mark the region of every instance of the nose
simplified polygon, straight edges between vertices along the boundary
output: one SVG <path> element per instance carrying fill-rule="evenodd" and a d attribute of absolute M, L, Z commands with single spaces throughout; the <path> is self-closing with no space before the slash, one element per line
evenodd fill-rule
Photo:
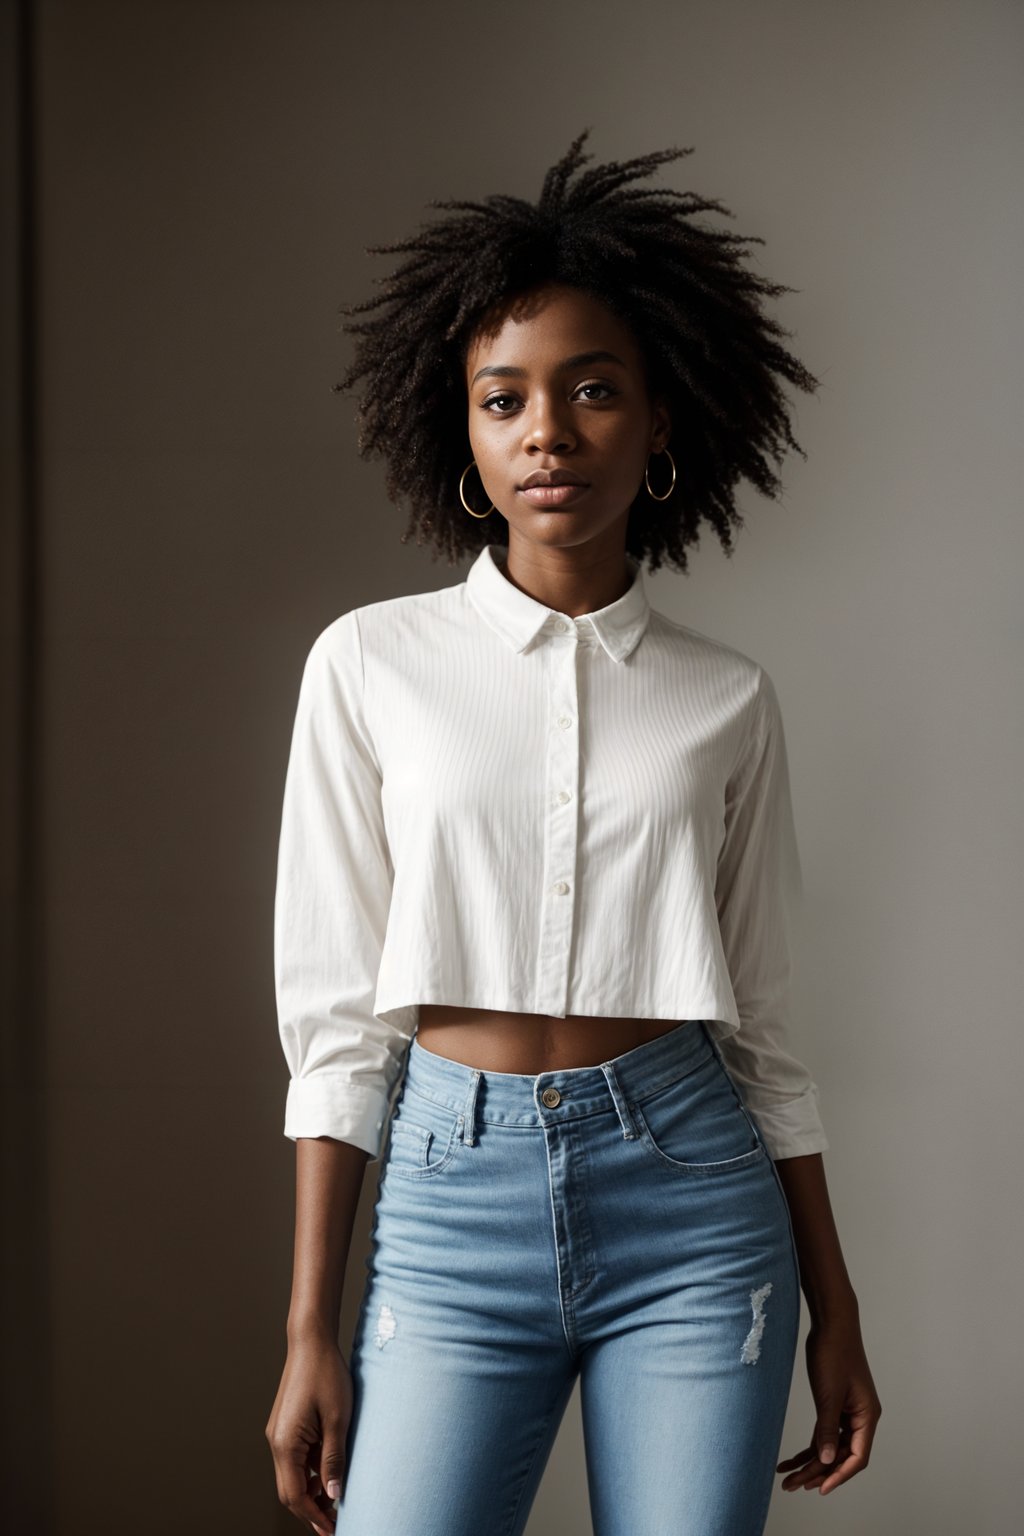
<path fill-rule="evenodd" d="M 568 404 L 551 397 L 535 397 L 526 411 L 524 447 L 527 452 L 534 454 L 542 453 L 547 454 L 564 453 L 572 450 L 577 443 L 567 413 L 569 409 Z"/>

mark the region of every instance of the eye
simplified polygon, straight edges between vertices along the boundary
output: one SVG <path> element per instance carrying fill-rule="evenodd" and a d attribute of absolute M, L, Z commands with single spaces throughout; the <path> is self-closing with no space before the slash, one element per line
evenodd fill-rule
<path fill-rule="evenodd" d="M 618 392 L 611 385 L 598 381 L 592 381 L 579 386 L 577 393 L 584 396 L 588 400 L 596 403 L 612 396 Z"/>
<path fill-rule="evenodd" d="M 510 394 L 500 393 L 488 396 L 481 404 L 482 409 L 490 413 L 498 416 L 510 414 L 518 403 L 517 397 Z"/>

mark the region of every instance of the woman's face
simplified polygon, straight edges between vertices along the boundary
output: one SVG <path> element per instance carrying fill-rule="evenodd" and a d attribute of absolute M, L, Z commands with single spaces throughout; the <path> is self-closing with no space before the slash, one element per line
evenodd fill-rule
<path fill-rule="evenodd" d="M 627 325 L 598 299 L 567 286 L 545 285 L 511 307 L 505 306 L 472 339 L 466 359 L 470 443 L 485 491 L 515 534 L 543 544 L 576 545 L 608 532 L 619 520 L 623 525 L 643 479 L 648 455 L 667 446 L 671 425 L 665 405 L 650 398 L 640 349 Z M 474 477 L 467 477 L 468 500 L 483 511 Z"/>

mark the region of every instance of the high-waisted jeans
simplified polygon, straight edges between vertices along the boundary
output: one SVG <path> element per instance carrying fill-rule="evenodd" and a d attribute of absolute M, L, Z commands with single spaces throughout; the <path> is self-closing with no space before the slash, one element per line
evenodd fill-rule
<path fill-rule="evenodd" d="M 789 1212 L 776 1169 L 703 1021 L 690 1021 L 601 1065 L 524 1075 L 478 1070 L 427 1051 L 414 1037 L 380 1168 L 365 1286 L 349 1359 L 355 1393 L 336 1536 L 513 1536 L 522 1532 L 573 1386 L 579 1376 L 590 1513 L 595 1536 L 761 1536 L 767 1515 L 792 1376 L 799 1324 L 799 1276 Z"/>

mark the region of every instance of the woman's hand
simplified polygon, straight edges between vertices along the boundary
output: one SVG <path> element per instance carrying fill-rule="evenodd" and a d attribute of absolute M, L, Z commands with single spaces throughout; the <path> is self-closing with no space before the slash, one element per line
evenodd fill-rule
<path fill-rule="evenodd" d="M 336 1517 L 333 1501 L 340 1494 L 344 1480 L 346 1439 L 352 1413 L 352 1377 L 336 1341 L 322 1334 L 291 1342 L 276 1399 L 265 1432 L 273 1454 L 279 1500 L 299 1519 L 324 1536 L 334 1536 Z"/>
<path fill-rule="evenodd" d="M 856 1313 L 826 1325 L 812 1324 L 806 1343 L 808 1376 L 817 1412 L 817 1417 L 810 1445 L 796 1455 L 779 1463 L 776 1471 L 789 1473 L 781 1485 L 785 1491 L 819 1488 L 822 1494 L 828 1494 L 868 1466 L 874 1433 L 882 1411 L 865 1354 Z"/>
<path fill-rule="evenodd" d="M 810 1445 L 793 1457 L 779 1463 L 776 1471 L 789 1473 L 782 1485 L 784 1490 L 820 1488 L 821 1493 L 827 1494 L 866 1467 L 881 1410 L 862 1342 L 857 1298 L 847 1273 L 832 1212 L 821 1153 L 784 1157 L 775 1163 L 790 1211 L 802 1285 L 812 1321 L 806 1344 L 808 1374 L 818 1416 Z"/>

